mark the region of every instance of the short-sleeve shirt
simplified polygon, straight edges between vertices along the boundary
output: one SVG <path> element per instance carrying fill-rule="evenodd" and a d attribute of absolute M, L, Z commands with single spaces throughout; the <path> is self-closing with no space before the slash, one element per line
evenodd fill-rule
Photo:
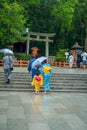
<path fill-rule="evenodd" d="M 4 69 L 6 69 L 10 68 L 11 64 L 12 64 L 13 60 L 11 56 L 6 55 L 6 56 L 3 57 L 3 61 Z"/>

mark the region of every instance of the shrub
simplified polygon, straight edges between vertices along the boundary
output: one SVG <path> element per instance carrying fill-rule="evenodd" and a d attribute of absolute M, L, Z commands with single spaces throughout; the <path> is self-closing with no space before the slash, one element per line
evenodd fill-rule
<path fill-rule="evenodd" d="M 69 50 L 68 49 L 64 50 L 66 49 L 60 49 L 57 53 L 55 57 L 56 61 L 58 61 L 65 62 L 66 60 L 65 52 Z"/>
<path fill-rule="evenodd" d="M 17 58 L 17 60 L 30 60 L 31 59 L 31 55 L 29 53 L 28 55 L 24 53 L 15 53 L 15 58 Z"/>

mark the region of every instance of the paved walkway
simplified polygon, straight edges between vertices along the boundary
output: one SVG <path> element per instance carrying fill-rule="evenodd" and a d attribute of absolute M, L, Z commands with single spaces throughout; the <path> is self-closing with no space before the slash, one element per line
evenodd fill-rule
<path fill-rule="evenodd" d="M 87 94 L 79 93 L 50 93 L 46 95 L 45 96 L 42 92 L 38 95 L 34 95 L 34 93 L 32 92 L 0 92 L 0 130 L 87 130 Z"/>

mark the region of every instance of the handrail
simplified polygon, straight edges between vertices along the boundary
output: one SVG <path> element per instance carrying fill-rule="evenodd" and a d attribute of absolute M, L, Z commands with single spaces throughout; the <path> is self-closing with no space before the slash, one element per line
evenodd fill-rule
<path fill-rule="evenodd" d="M 27 67 L 28 66 L 28 62 L 30 61 L 27 60 L 14 60 L 13 65 L 13 66 L 18 67 Z M 69 66 L 69 63 L 65 62 L 50 62 L 51 66 L 65 67 Z M 3 66 L 2 60 L 0 60 L 0 66 Z M 76 68 L 76 63 L 74 63 L 73 66 L 73 68 Z M 82 68 L 82 63 L 80 63 L 80 67 Z M 86 67 L 87 69 L 87 66 Z"/>
<path fill-rule="evenodd" d="M 24 60 L 14 60 L 13 65 L 13 66 L 22 67 L 27 67 L 28 66 L 28 62 L 30 61 Z"/>
<path fill-rule="evenodd" d="M 28 66 L 28 62 L 30 61 L 24 60 L 14 60 L 13 65 L 13 66 L 18 67 L 27 67 Z M 0 66 L 4 65 L 3 64 L 2 60 L 0 60 Z"/>
<path fill-rule="evenodd" d="M 69 65 L 69 63 L 67 62 L 51 62 L 50 64 L 53 66 L 64 67 L 68 67 Z M 74 61 L 73 66 L 73 68 L 76 68 L 76 63 Z M 84 67 L 82 65 L 82 61 L 80 64 L 80 68 Z M 87 66 L 86 67 L 87 69 Z"/>

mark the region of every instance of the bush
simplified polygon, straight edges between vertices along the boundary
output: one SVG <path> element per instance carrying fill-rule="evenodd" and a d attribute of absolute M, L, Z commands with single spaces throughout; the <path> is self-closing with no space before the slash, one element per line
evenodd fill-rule
<path fill-rule="evenodd" d="M 15 53 L 15 58 L 17 58 L 17 60 L 30 60 L 31 59 L 31 55 L 29 53 L 28 55 L 24 53 Z"/>
<path fill-rule="evenodd" d="M 66 49 L 60 49 L 57 53 L 55 57 L 56 61 L 58 61 L 65 62 L 66 60 L 65 52 L 66 52 L 67 51 L 69 50 L 67 48 L 66 51 L 64 50 Z"/>

